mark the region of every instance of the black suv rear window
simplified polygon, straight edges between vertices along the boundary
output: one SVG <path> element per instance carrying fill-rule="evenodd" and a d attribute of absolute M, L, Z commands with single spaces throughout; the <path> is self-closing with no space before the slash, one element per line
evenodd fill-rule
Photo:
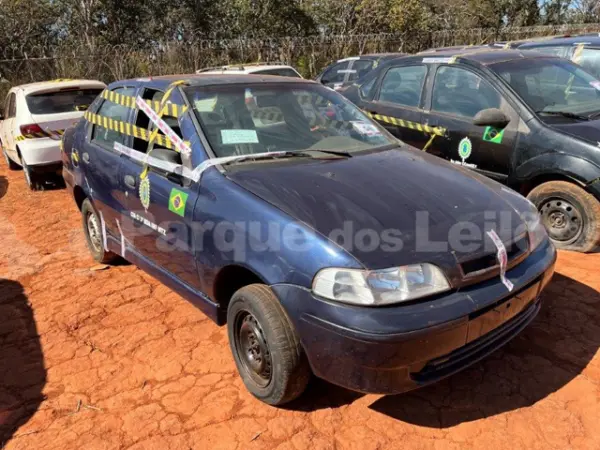
<path fill-rule="evenodd" d="M 68 89 L 29 95 L 25 98 L 30 112 L 35 115 L 56 114 L 77 111 L 85 111 L 94 100 L 104 89 L 98 88 L 89 89 L 69 88 Z"/>

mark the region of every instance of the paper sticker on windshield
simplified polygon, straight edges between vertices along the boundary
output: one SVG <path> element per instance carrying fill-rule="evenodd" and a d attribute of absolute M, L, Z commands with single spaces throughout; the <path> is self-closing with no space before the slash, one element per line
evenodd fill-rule
<path fill-rule="evenodd" d="M 240 130 L 233 129 L 231 130 L 221 130 L 222 145 L 250 144 L 255 144 L 259 143 L 257 134 L 256 130 Z"/>
<path fill-rule="evenodd" d="M 483 141 L 499 144 L 501 144 L 503 139 L 504 129 L 501 130 L 490 126 L 488 126 L 485 130 L 483 136 Z"/>
<path fill-rule="evenodd" d="M 508 290 L 509 292 L 513 290 L 514 286 L 512 282 L 506 277 L 506 272 L 508 260 L 507 253 L 506 249 L 502 241 L 494 229 L 488 232 L 487 233 L 492 240 L 497 249 L 497 259 L 500 266 L 500 277 L 502 282 Z"/>
<path fill-rule="evenodd" d="M 597 90 L 600 90 L 600 81 L 596 80 L 597 81 L 593 81 L 589 83 L 589 84 Z"/>
<path fill-rule="evenodd" d="M 380 130 L 374 125 L 369 123 L 354 121 L 352 124 L 353 128 L 360 134 L 367 136 L 376 136 L 381 135 Z"/>

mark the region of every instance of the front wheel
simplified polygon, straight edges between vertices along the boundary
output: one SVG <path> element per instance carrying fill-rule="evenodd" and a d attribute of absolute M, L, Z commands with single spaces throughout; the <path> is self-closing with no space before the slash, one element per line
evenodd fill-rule
<path fill-rule="evenodd" d="M 583 252 L 589 252 L 595 249 L 600 242 L 600 203 L 589 193 L 582 188 L 572 183 L 563 181 L 551 181 L 540 185 L 533 189 L 527 196 L 534 204 L 540 213 L 542 222 L 548 231 L 549 237 L 558 248 Z"/>
<path fill-rule="evenodd" d="M 88 198 L 83 201 L 81 212 L 82 213 L 83 227 L 86 239 L 86 244 L 95 261 L 99 263 L 106 264 L 114 261 L 117 257 L 117 255 L 104 249 L 104 239 L 100 217 L 96 212 Z"/>
<path fill-rule="evenodd" d="M 270 288 L 264 285 L 255 284 L 244 287 L 235 293 L 228 307 L 228 331 L 230 346 L 239 372 L 246 387 L 256 397 L 269 405 L 280 405 L 292 401 L 303 393 L 308 383 L 311 374 L 308 362 L 298 336 L 285 311 Z"/>

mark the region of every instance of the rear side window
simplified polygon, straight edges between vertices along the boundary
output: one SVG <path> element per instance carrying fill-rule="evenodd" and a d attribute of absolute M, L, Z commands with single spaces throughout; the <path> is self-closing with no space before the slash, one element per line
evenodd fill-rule
<path fill-rule="evenodd" d="M 123 144 L 125 143 L 126 135 L 108 129 L 94 124 L 92 134 L 92 141 L 98 144 L 112 148 L 115 142 Z M 108 100 L 104 100 L 96 114 L 100 116 L 123 122 L 127 122 L 131 109 L 114 103 Z M 112 91 L 127 96 L 133 96 L 135 93 L 135 88 L 117 88 Z"/>
<path fill-rule="evenodd" d="M 255 72 L 256 74 L 269 75 L 289 77 L 296 78 L 301 78 L 299 74 L 294 70 L 289 68 L 278 68 L 280 69 L 276 69 L 262 70 L 258 72 Z"/>
<path fill-rule="evenodd" d="M 330 68 L 322 75 L 321 80 L 321 84 L 343 83 L 350 61 L 344 61 L 346 62 L 339 63 L 335 65 Z"/>
<path fill-rule="evenodd" d="M 34 115 L 56 114 L 77 111 L 85 111 L 103 90 L 98 88 L 90 89 L 69 88 L 64 90 L 27 95 L 26 100 L 29 111 Z"/>
<path fill-rule="evenodd" d="M 600 49 L 594 49 L 584 48 L 581 54 L 576 62 L 581 66 L 588 72 L 596 77 L 600 79 Z"/>
<path fill-rule="evenodd" d="M 438 69 L 435 78 L 432 99 L 432 111 L 441 112 L 471 118 L 475 116 L 479 111 L 490 108 L 500 108 L 501 100 L 500 96 L 494 88 L 486 81 L 474 73 L 458 67 L 448 66 L 443 66 Z"/>
<path fill-rule="evenodd" d="M 370 60 L 355 60 L 352 66 L 352 70 L 350 71 L 348 80 L 353 81 L 361 78 L 372 70 L 374 62 Z"/>
<path fill-rule="evenodd" d="M 382 81 L 379 97 L 379 101 L 388 102 L 411 107 L 419 107 L 423 85 L 427 72 L 427 68 L 421 64 L 416 66 L 395 67 L 388 70 Z"/>

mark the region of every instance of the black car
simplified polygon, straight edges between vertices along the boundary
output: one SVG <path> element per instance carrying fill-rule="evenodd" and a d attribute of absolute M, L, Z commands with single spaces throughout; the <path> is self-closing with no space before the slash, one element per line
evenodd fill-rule
<path fill-rule="evenodd" d="M 485 50 L 478 49 L 409 56 L 390 61 L 367 76 L 359 83 L 341 90 L 342 94 L 358 105 L 403 141 L 462 166 L 470 168 L 504 183 L 525 195 L 537 206 L 551 237 L 558 247 L 590 252 L 600 240 L 600 107 L 600 81 L 568 60 L 533 52 L 507 49 Z"/>
<path fill-rule="evenodd" d="M 369 54 L 341 59 L 329 65 L 329 66 L 314 80 L 331 88 L 338 89 L 359 79 L 376 68 L 381 64 L 389 60 L 397 58 L 404 55 L 403 53 L 381 53 L 379 54 Z"/>
<path fill-rule="evenodd" d="M 573 61 L 580 65 L 585 69 L 596 77 L 600 79 L 600 36 L 596 33 L 592 35 L 586 35 L 557 39 L 557 38 L 540 41 L 521 43 L 516 47 L 522 50 L 535 50 L 547 54 L 559 56 Z"/>

